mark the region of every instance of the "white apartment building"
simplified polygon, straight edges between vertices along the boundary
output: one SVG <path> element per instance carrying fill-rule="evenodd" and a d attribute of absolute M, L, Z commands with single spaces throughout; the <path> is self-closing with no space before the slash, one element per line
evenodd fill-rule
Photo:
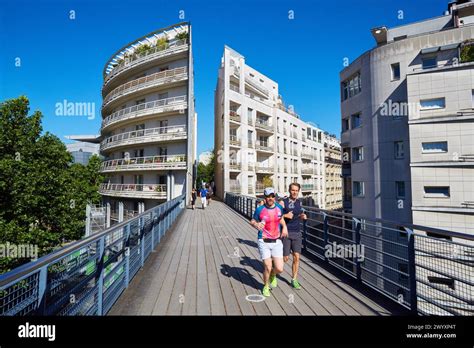
<path fill-rule="evenodd" d="M 108 177 L 99 189 L 106 202 L 111 202 L 113 212 L 117 209 L 117 202 L 123 202 L 126 210 L 138 211 L 142 202 L 145 210 L 183 194 L 189 195 L 193 180 L 193 167 L 196 156 L 196 118 L 194 108 L 193 64 L 191 38 L 191 27 L 189 23 L 180 23 L 152 32 L 120 48 L 107 62 L 104 69 L 101 139 L 100 150 L 105 159 L 100 170 Z"/>
<path fill-rule="evenodd" d="M 279 193 L 288 192 L 288 187 L 291 182 L 301 183 L 301 193 L 307 204 L 312 204 L 324 208 L 324 155 L 323 132 L 315 126 L 302 120 L 294 111 L 292 107 L 285 106 L 279 92 L 277 83 L 246 64 L 244 56 L 229 47 L 225 46 L 218 74 L 217 86 L 215 92 L 215 146 L 217 157 L 217 163 L 215 177 L 217 196 L 222 197 L 228 191 L 254 196 L 262 195 L 265 186 L 274 186 Z"/>
<path fill-rule="evenodd" d="M 325 172 L 325 209 L 330 210 L 342 210 L 343 206 L 342 195 L 342 149 L 339 140 L 335 137 L 325 133 L 324 136 Z"/>
<path fill-rule="evenodd" d="M 371 30 L 378 45 L 359 57 L 340 73 L 342 129 L 341 138 L 344 155 L 343 173 L 344 181 L 344 208 L 356 215 L 443 228 L 465 233 L 470 224 L 472 233 L 473 195 L 471 156 L 474 152 L 472 140 L 472 63 L 462 63 L 460 57 L 460 47 L 474 38 L 473 13 L 473 1 L 450 2 L 448 10 L 441 16 L 393 28 L 379 27 Z"/>

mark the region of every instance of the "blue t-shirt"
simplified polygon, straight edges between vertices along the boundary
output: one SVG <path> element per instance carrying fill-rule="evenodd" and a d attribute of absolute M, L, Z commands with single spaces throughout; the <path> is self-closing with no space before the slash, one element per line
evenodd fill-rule
<path fill-rule="evenodd" d="M 206 197 L 208 191 L 206 190 L 208 189 L 204 189 L 204 188 L 200 190 L 200 196 L 202 197 Z"/>
<path fill-rule="evenodd" d="M 291 232 L 295 233 L 300 231 L 300 222 L 299 215 L 304 212 L 303 211 L 301 206 L 301 202 L 297 199 L 294 201 L 290 201 L 290 198 L 286 198 L 285 200 L 284 198 L 284 213 L 286 214 L 291 211 L 293 212 L 293 218 L 291 219 L 285 218 L 285 220 L 289 234 Z"/>
<path fill-rule="evenodd" d="M 268 239 L 278 239 L 280 236 L 280 229 L 281 231 L 280 222 L 281 218 L 283 215 L 283 208 L 279 203 L 275 203 L 274 207 L 269 207 L 265 205 L 266 204 L 257 207 L 252 218 L 258 222 L 264 221 L 265 225 L 262 231 L 258 230 L 258 240 L 263 238 Z"/>

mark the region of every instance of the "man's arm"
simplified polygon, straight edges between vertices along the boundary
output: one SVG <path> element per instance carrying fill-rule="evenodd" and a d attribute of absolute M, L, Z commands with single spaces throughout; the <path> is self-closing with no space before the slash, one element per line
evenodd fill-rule
<path fill-rule="evenodd" d="M 282 217 L 280 221 L 281 226 L 282 230 L 281 237 L 285 237 L 284 238 L 288 237 L 288 232 L 285 220 L 284 221 L 284 217 Z"/>
<path fill-rule="evenodd" d="M 253 216 L 250 222 L 251 225 L 259 230 L 262 230 L 264 226 L 260 221 L 259 212 L 260 214 L 260 209 L 257 208 L 255 211 Z"/>

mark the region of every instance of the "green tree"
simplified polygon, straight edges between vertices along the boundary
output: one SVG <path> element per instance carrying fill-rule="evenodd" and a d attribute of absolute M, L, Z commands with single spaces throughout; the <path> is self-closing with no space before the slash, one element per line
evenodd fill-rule
<path fill-rule="evenodd" d="M 196 186 L 198 189 L 200 187 L 202 182 L 209 183 L 213 181 L 214 181 L 214 174 L 216 163 L 216 158 L 214 153 L 213 152 L 209 163 L 209 164 L 206 165 L 202 163 L 198 163 L 197 169 L 197 173 Z"/>
<path fill-rule="evenodd" d="M 97 203 L 100 199 L 97 190 L 102 178 L 97 172 L 101 161 L 93 157 L 88 165 L 72 164 L 72 157 L 62 142 L 55 136 L 47 132 L 41 136 L 42 129 L 41 122 L 42 115 L 38 110 L 28 117 L 29 101 L 25 96 L 0 103 L 0 244 L 30 244 L 38 246 L 39 256 L 46 254 L 66 242 L 80 239 L 84 231 L 85 209 L 87 202 Z M 29 261 L 28 259 L 8 258 L 0 258 L 0 274 Z"/>

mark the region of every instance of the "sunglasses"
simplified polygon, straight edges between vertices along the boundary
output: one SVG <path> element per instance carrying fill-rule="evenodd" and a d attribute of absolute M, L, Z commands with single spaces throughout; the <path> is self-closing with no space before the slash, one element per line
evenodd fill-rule
<path fill-rule="evenodd" d="M 264 197 L 268 198 L 275 198 L 275 195 L 273 194 L 271 194 Z"/>

